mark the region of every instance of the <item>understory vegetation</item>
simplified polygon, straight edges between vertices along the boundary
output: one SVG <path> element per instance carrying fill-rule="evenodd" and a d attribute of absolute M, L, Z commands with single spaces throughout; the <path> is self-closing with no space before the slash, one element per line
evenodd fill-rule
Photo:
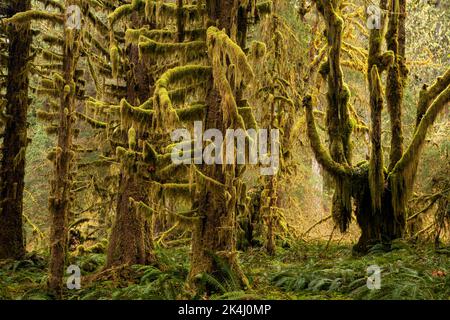
<path fill-rule="evenodd" d="M 393 246 L 392 251 L 388 252 L 374 248 L 372 252 L 363 257 L 353 257 L 349 245 L 328 244 L 324 242 L 309 243 L 301 242 L 292 243 L 292 247 L 280 249 L 274 257 L 269 256 L 261 249 L 253 249 L 241 254 L 240 259 L 243 270 L 249 279 L 250 288 L 241 290 L 228 265 L 221 266 L 229 277 L 223 280 L 205 276 L 201 280 L 215 288 L 210 296 L 198 295 L 186 288 L 185 283 L 189 270 L 189 247 L 157 249 L 156 253 L 162 267 L 136 265 L 127 270 L 115 270 L 109 275 L 98 274 L 105 262 L 105 253 L 91 253 L 72 258 L 71 262 L 79 264 L 82 270 L 82 289 L 66 293 L 65 299 L 128 299 L 240 299 L 244 300 L 265 299 L 345 299 L 450 299 L 450 249 L 442 249 L 437 252 L 432 246 L 414 246 L 398 240 Z M 0 280 L 3 284 L 0 293 L 0 299 L 50 299 L 46 292 L 46 256 L 28 255 L 24 261 L 3 263 L 0 269 Z M 370 290 L 367 286 L 367 268 L 372 265 L 378 265 L 381 269 L 381 290 Z"/>

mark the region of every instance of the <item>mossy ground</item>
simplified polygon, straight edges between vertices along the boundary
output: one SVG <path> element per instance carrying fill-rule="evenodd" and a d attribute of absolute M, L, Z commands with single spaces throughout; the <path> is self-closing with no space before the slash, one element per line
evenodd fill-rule
<path fill-rule="evenodd" d="M 81 267 L 83 276 L 81 290 L 65 291 L 65 299 L 255 299 L 413 299 L 450 299 L 450 251 L 442 250 L 438 253 L 430 246 L 414 246 L 401 242 L 396 242 L 391 252 L 383 252 L 376 249 L 364 257 L 353 257 L 350 244 L 340 245 L 321 243 L 295 243 L 289 248 L 278 248 L 275 257 L 268 256 L 260 249 L 253 249 L 240 255 L 241 264 L 251 283 L 251 289 L 244 291 L 239 290 L 232 278 L 219 281 L 210 276 L 202 278 L 218 290 L 208 297 L 195 294 L 186 287 L 185 282 L 189 268 L 189 247 L 158 249 L 157 253 L 161 264 L 160 268 L 145 266 L 134 266 L 125 273 L 117 271 L 112 274 L 98 274 L 105 262 L 105 255 L 93 253 L 74 258 L 71 262 Z M 0 299 L 51 299 L 44 291 L 47 279 L 45 258 L 32 254 L 22 262 L 3 262 L 0 266 Z M 369 290 L 366 285 L 367 277 L 367 268 L 371 265 L 378 265 L 381 269 L 381 290 Z M 97 280 L 91 281 L 93 274 L 97 274 Z"/>

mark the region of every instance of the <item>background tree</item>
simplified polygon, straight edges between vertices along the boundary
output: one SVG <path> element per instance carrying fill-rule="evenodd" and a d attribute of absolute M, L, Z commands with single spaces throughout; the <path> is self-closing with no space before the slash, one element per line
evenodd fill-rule
<path fill-rule="evenodd" d="M 9 46 L 6 85 L 6 98 L 1 109 L 4 128 L 2 135 L 3 140 L 1 161 L 0 178 L 0 219 L 2 223 L 0 230 L 0 259 L 10 258 L 17 259 L 22 257 L 25 253 L 25 243 L 22 219 L 25 169 L 25 156 L 28 143 L 27 132 L 27 114 L 29 103 L 28 91 L 29 87 L 29 75 L 30 53 L 32 38 L 30 22 L 24 24 L 8 27 L 6 37 Z M 1 9 L 3 14 L 10 17 L 16 14 L 31 9 L 31 1 L 9 1 L 6 7 Z"/>

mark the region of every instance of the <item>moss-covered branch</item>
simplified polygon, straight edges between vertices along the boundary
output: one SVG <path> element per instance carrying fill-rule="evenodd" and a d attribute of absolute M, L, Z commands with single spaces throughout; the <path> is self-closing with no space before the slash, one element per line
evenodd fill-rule
<path fill-rule="evenodd" d="M 412 192 L 418 165 L 420 158 L 421 152 L 425 143 L 426 135 L 429 128 L 434 122 L 438 115 L 444 108 L 449 106 L 450 98 L 450 84 L 433 102 L 421 120 L 419 125 L 416 130 L 414 137 L 409 146 L 402 157 L 395 166 L 389 176 L 389 180 L 392 193 L 392 205 L 396 214 L 404 216 L 407 205 L 407 202 Z"/>
<path fill-rule="evenodd" d="M 100 121 L 94 119 L 82 113 L 78 112 L 75 114 L 81 119 L 85 121 L 94 128 L 99 128 L 103 129 L 107 127 L 107 123 Z"/>
<path fill-rule="evenodd" d="M 438 77 L 434 84 L 429 87 L 425 85 L 422 89 L 420 93 L 419 98 L 417 109 L 416 120 L 416 128 L 418 127 L 431 102 L 450 84 L 450 67 L 442 76 Z"/>
<path fill-rule="evenodd" d="M 62 14 L 52 13 L 36 10 L 28 10 L 30 11 L 21 12 L 16 14 L 12 17 L 4 20 L 4 22 L 13 24 L 18 25 L 30 22 L 33 20 L 44 20 L 61 25 L 64 24 L 64 17 Z"/>
<path fill-rule="evenodd" d="M 176 54 L 180 54 L 182 58 L 188 61 L 199 58 L 206 55 L 206 43 L 203 41 L 196 41 L 177 43 L 168 43 L 158 42 L 141 36 L 139 44 L 139 52 L 140 56 L 161 57 L 165 57 L 168 55 Z"/>
<path fill-rule="evenodd" d="M 306 115 L 308 134 L 310 141 L 312 149 L 318 162 L 323 166 L 326 171 L 335 176 L 343 177 L 344 176 L 348 176 L 352 173 L 350 167 L 344 165 L 337 162 L 333 160 L 329 153 L 322 144 L 316 127 L 312 107 L 312 96 L 306 96 L 303 101 L 303 104 L 306 110 Z"/>

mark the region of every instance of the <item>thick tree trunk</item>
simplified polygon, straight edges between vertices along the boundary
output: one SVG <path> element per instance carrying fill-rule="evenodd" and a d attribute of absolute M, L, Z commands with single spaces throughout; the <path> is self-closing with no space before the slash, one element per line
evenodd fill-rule
<path fill-rule="evenodd" d="M 140 264 L 144 265 L 154 263 L 156 259 L 154 255 L 154 251 L 151 227 L 147 220 L 144 212 L 138 206 L 139 201 L 147 202 L 148 197 L 147 190 L 136 175 L 123 172 L 121 176 L 118 197 L 116 216 L 108 246 L 107 259 L 107 268 L 123 265 L 133 265 Z"/>
<path fill-rule="evenodd" d="M 19 259 L 25 254 L 22 217 L 25 168 L 25 156 L 27 145 L 27 113 L 29 101 L 28 92 L 29 79 L 28 74 L 28 62 L 32 38 L 30 30 L 30 24 L 26 23 L 17 27 L 11 26 L 8 32 L 9 45 L 8 58 L 8 70 L 5 117 L 6 121 L 4 132 L 0 176 L 0 259 Z M 13 0 L 10 3 L 11 15 L 31 9 L 31 1 Z"/>
<path fill-rule="evenodd" d="M 197 189 L 194 204 L 201 216 L 199 222 L 194 226 L 191 253 L 191 268 L 189 276 L 190 284 L 195 285 L 196 276 L 203 273 L 208 273 L 220 279 L 225 279 L 230 276 L 224 272 L 222 264 L 227 264 L 243 286 L 249 285 L 238 264 L 236 248 L 236 191 L 229 188 L 236 176 L 234 170 L 228 166 L 224 171 L 221 165 L 204 165 L 202 169 L 204 174 L 222 185 L 218 186 L 215 182 L 207 180 Z M 209 0 L 207 6 L 210 20 L 215 22 L 218 29 L 224 29 L 230 34 L 233 18 L 234 0 Z M 208 94 L 206 100 L 208 107 L 206 118 L 205 130 L 214 128 L 220 130 L 224 133 L 226 129 L 223 120 L 223 112 L 221 106 L 221 97 L 216 89 L 211 89 Z M 227 191 L 231 194 L 231 199 L 227 199 Z"/>
<path fill-rule="evenodd" d="M 113 226 L 110 237 L 107 254 L 107 268 L 123 265 L 146 264 L 150 264 L 155 263 L 156 259 L 154 251 L 151 226 L 144 214 L 135 203 L 143 202 L 148 205 L 148 183 L 141 178 L 138 174 L 129 170 L 129 168 L 122 167 L 121 170 L 115 220 Z M 152 82 L 147 73 L 144 61 L 139 59 L 139 54 L 137 45 L 133 44 L 128 47 L 128 57 L 132 68 L 127 74 L 127 101 L 135 105 L 142 103 L 147 100 L 151 93 L 150 88 Z M 140 24 L 137 13 L 132 13 L 132 20 L 136 26 Z M 124 137 L 123 141 L 128 141 Z M 127 135 L 124 131 L 123 136 Z"/>
<path fill-rule="evenodd" d="M 226 177 L 222 169 L 221 165 L 204 165 L 202 170 L 206 176 L 210 177 L 224 186 L 219 186 L 210 181 L 205 181 L 205 185 L 196 191 L 196 198 L 194 202 L 194 207 L 197 208 L 201 216 L 199 223 L 195 224 L 193 232 L 191 255 L 191 268 L 189 277 L 192 285 L 194 283 L 195 277 L 200 274 L 205 273 L 211 274 L 219 279 L 226 279 L 229 275 L 225 274 L 221 266 L 222 263 L 226 263 L 245 286 L 247 284 L 245 277 L 239 267 L 236 254 L 236 194 L 231 200 L 227 201 L 226 196 L 225 187 L 233 177 Z M 220 98 L 217 90 L 212 90 L 207 97 L 208 110 L 206 124 L 206 128 L 218 128 L 224 132 L 222 111 L 220 105 Z"/>

